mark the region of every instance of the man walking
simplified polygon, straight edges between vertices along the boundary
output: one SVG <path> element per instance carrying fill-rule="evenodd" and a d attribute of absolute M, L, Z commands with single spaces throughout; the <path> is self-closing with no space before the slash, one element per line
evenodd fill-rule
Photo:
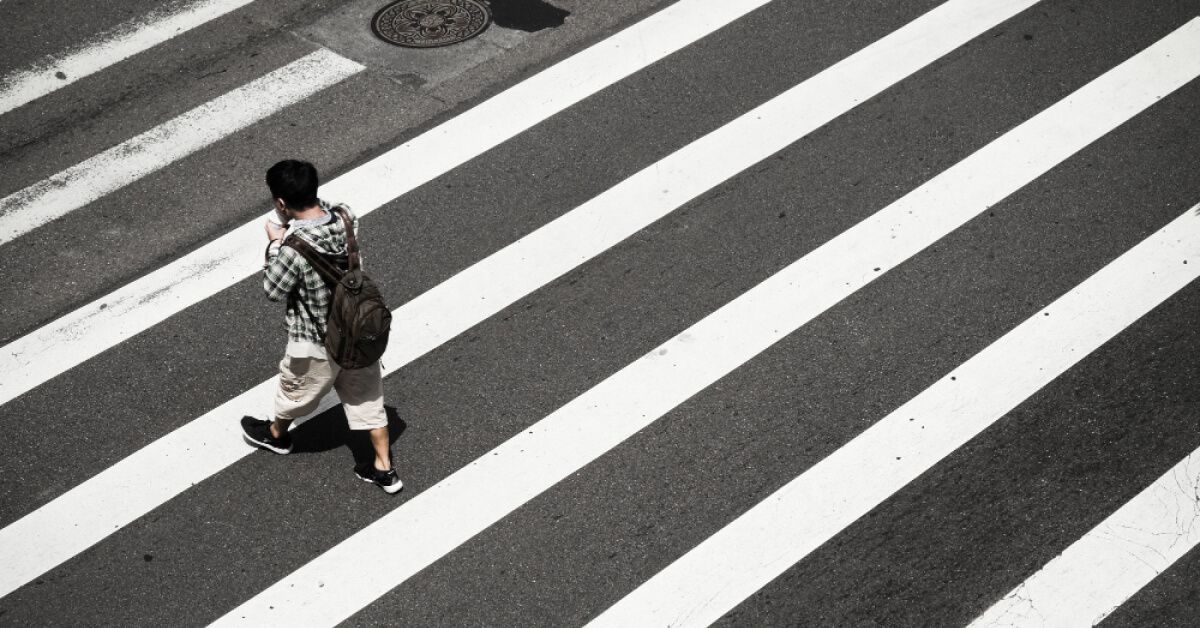
<path fill-rule="evenodd" d="M 280 454 L 288 454 L 293 446 L 287 429 L 294 419 L 312 412 L 331 388 L 336 390 L 344 406 L 350 430 L 367 430 L 374 453 L 374 461 L 356 465 L 355 474 L 362 480 L 376 484 L 389 493 L 398 492 L 403 486 L 391 464 L 389 432 L 383 402 L 381 366 L 378 361 L 363 368 L 343 369 L 329 357 L 322 341 L 333 292 L 317 271 L 293 246 L 283 246 L 285 237 L 297 236 L 342 271 L 346 270 L 349 251 L 343 213 L 357 232 L 358 220 L 345 205 L 332 206 L 317 197 L 318 177 L 315 167 L 306 161 L 284 160 L 269 168 L 265 178 L 273 198 L 278 221 L 267 220 L 266 230 L 269 241 L 264 268 L 264 289 L 270 301 L 286 300 L 287 346 L 280 364 L 280 385 L 275 397 L 273 422 L 245 416 L 242 420 L 244 436 L 250 444 Z"/>

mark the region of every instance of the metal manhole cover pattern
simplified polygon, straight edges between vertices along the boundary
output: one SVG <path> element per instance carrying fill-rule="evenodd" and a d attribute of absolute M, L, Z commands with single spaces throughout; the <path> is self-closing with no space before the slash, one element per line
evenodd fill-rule
<path fill-rule="evenodd" d="M 491 18 L 488 6 L 479 0 L 401 0 L 385 7 L 377 12 L 372 21 L 372 29 L 381 39 L 400 46 L 422 48 L 438 47 L 460 42 L 477 35 L 489 25 Z"/>

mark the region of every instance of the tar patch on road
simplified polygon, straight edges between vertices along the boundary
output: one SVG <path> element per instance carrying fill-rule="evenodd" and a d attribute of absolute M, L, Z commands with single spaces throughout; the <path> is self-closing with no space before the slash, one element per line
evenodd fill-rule
<path fill-rule="evenodd" d="M 492 18 L 494 23 L 501 27 L 528 32 L 534 32 L 563 25 L 570 12 L 556 7 L 541 0 L 492 0 L 491 5 Z"/>

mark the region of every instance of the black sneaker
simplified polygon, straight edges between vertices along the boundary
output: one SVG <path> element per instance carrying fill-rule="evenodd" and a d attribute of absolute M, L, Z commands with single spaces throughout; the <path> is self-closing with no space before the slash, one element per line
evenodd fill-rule
<path fill-rule="evenodd" d="M 241 421 L 244 438 L 251 445 L 280 454 L 289 454 L 292 449 L 292 440 L 290 434 L 286 433 L 279 439 L 272 436 L 270 428 L 272 422 L 248 416 L 244 416 Z"/>
<path fill-rule="evenodd" d="M 401 490 L 403 486 L 402 482 L 398 477 L 394 469 L 383 471 L 376 469 L 373 462 L 369 462 L 355 466 L 355 473 L 362 481 L 373 483 L 377 485 L 389 494 L 393 494 Z"/>

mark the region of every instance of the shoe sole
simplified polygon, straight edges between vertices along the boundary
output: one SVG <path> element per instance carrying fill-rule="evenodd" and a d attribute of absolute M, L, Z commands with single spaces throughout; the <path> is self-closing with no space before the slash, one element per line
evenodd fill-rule
<path fill-rule="evenodd" d="M 398 480 L 396 484 L 389 486 L 378 485 L 373 479 L 363 477 L 356 472 L 355 475 L 361 480 L 365 482 L 377 485 L 388 494 L 393 494 L 403 489 L 403 482 Z"/>
<path fill-rule="evenodd" d="M 243 440 L 252 446 L 273 452 L 274 453 L 282 455 L 286 455 L 290 453 L 292 448 L 289 446 L 287 449 L 275 447 L 270 445 L 253 439 L 243 431 Z"/>

